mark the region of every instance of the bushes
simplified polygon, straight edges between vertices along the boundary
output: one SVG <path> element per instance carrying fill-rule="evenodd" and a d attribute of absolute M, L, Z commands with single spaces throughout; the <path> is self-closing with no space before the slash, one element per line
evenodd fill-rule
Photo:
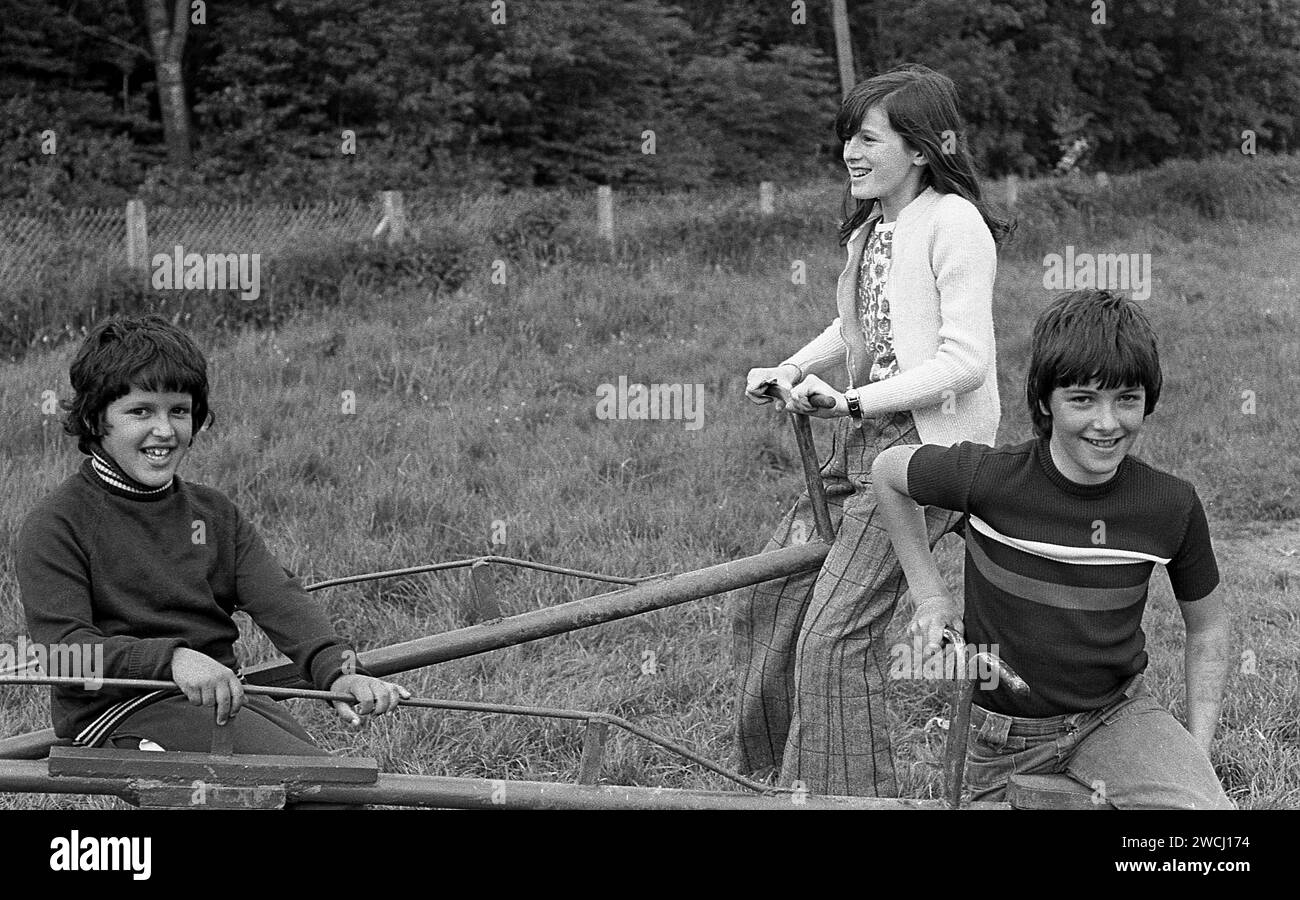
<path fill-rule="evenodd" d="M 240 290 L 154 290 L 150 275 L 121 266 L 107 268 L 89 263 L 46 271 L 39 278 L 0 284 L 0 308 L 6 312 L 0 323 L 0 354 L 16 360 L 31 348 L 80 340 L 92 324 L 113 313 L 159 313 L 186 327 L 232 330 L 248 326 L 260 328 L 277 327 L 301 312 L 339 305 L 358 292 L 413 285 L 439 292 L 453 291 L 469 276 L 471 245 L 465 234 L 446 227 L 393 246 L 370 242 L 324 242 L 306 245 L 261 261 L 258 296 L 246 298 Z"/>
<path fill-rule="evenodd" d="M 551 196 L 539 195 L 521 197 L 515 214 L 494 228 L 489 237 L 492 247 L 505 258 L 516 261 L 532 260 L 546 264 L 558 262 L 568 257 L 574 245 L 580 241 L 579 231 L 571 221 L 574 204 L 573 200 L 559 193 Z"/>
<path fill-rule="evenodd" d="M 674 221 L 658 221 L 639 229 L 627 239 L 633 254 L 656 256 L 684 255 L 693 262 L 707 266 L 734 268 L 749 265 L 763 265 L 768 258 L 777 255 L 784 266 L 789 264 L 788 256 L 777 253 L 780 247 L 794 243 L 799 249 L 793 256 L 802 256 L 809 247 L 835 238 L 827 216 L 822 215 L 821 234 L 817 233 L 817 222 L 795 210 L 783 209 L 765 216 L 753 209 L 737 209 L 733 207 Z"/>
<path fill-rule="evenodd" d="M 1293 197 L 1300 192 L 1300 159 L 1294 156 L 1242 157 L 1239 153 L 1205 160 L 1178 160 L 1132 175 L 1115 176 L 1107 187 L 1090 179 L 1074 178 L 1047 179 L 1025 185 L 1014 213 L 1018 226 L 1015 238 L 1007 245 L 1010 252 L 1022 258 L 1030 258 L 1056 248 L 1061 233 L 1071 234 L 1078 240 L 1108 242 L 1154 225 L 1184 239 L 1200 232 L 1204 221 L 1218 222 L 1233 219 L 1280 221 L 1292 218 Z"/>
<path fill-rule="evenodd" d="M 1277 199 L 1300 188 L 1300 168 L 1293 157 L 1243 157 L 1239 153 L 1224 157 L 1202 161 L 1176 160 L 1135 176 L 1136 190 L 1117 192 L 1114 202 L 1117 209 L 1129 215 L 1185 216 L 1190 212 L 1204 219 L 1219 220 L 1230 218 L 1265 219 L 1274 213 Z"/>

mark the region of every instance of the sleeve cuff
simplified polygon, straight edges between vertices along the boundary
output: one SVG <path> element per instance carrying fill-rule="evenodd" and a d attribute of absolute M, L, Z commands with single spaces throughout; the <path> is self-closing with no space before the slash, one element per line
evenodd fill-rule
<path fill-rule="evenodd" d="M 148 638 L 134 641 L 128 651 L 125 677 L 136 679 L 159 680 L 172 680 L 171 661 L 176 649 L 190 647 L 184 639 L 176 638 Z"/>
<path fill-rule="evenodd" d="M 936 493 L 935 484 L 938 479 L 933 466 L 927 464 L 932 462 L 931 454 L 942 453 L 945 448 L 923 444 L 914 451 L 908 462 L 906 477 L 908 493 L 916 504 L 923 506 L 933 505 L 933 499 Z"/>
<path fill-rule="evenodd" d="M 345 672 L 369 676 L 371 673 L 360 664 L 358 655 L 353 648 L 340 644 L 332 644 L 323 648 L 315 654 L 309 665 L 309 671 L 305 673 L 318 690 L 329 690 L 330 686 Z"/>

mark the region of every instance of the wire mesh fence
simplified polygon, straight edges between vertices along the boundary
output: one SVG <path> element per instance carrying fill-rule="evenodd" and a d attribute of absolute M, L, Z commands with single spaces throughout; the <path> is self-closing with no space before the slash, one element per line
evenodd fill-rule
<path fill-rule="evenodd" d="M 77 209 L 61 215 L 0 215 L 0 278 L 38 281 L 53 267 L 85 267 L 100 259 L 106 267 L 115 256 L 124 261 L 125 224 L 124 209 Z"/>
<path fill-rule="evenodd" d="M 174 207 L 133 203 L 114 208 L 80 208 L 34 215 L 0 211 L 0 278 L 9 283 L 38 284 L 55 275 L 80 276 L 131 266 L 149 269 L 155 254 L 172 255 L 179 244 L 186 254 L 258 253 L 264 261 L 302 249 L 305 245 L 361 242 L 373 238 L 391 242 L 433 234 L 452 225 L 491 235 L 513 222 L 533 202 L 524 196 L 484 196 L 453 201 L 416 191 L 404 197 L 402 191 L 381 192 L 373 198 L 213 206 Z M 596 191 L 594 196 L 552 196 L 545 206 L 583 207 L 583 215 L 593 215 L 594 233 L 612 243 L 617 211 L 609 187 Z M 619 218 L 636 208 L 661 209 L 663 198 L 646 201 L 631 196 L 620 198 Z M 756 194 L 760 211 L 771 216 L 775 207 L 773 184 L 764 182 Z M 132 205 L 142 210 L 143 224 L 130 214 Z"/>
<path fill-rule="evenodd" d="M 176 245 L 184 246 L 186 252 L 259 253 L 266 259 L 288 252 L 307 241 L 358 241 L 372 237 L 384 214 L 379 200 L 346 199 L 311 203 L 185 207 L 150 206 L 147 211 L 147 260 L 155 253 L 171 253 Z M 82 208 L 41 215 L 0 215 L 0 278 L 39 282 L 43 274 L 54 270 L 110 268 L 127 264 L 127 214 L 125 206 L 117 208 Z"/>

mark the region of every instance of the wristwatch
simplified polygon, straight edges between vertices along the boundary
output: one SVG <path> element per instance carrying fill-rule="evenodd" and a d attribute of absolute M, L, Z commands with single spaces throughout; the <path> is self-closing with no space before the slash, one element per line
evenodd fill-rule
<path fill-rule="evenodd" d="M 845 397 L 849 414 L 856 426 L 861 427 L 862 413 L 860 402 L 860 398 L 857 389 L 851 389 L 845 392 Z"/>

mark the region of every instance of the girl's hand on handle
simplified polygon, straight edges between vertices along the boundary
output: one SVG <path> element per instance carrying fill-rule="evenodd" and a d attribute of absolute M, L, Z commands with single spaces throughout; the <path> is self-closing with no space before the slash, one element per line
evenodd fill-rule
<path fill-rule="evenodd" d="M 763 404 L 776 401 L 778 411 L 783 411 L 790 402 L 790 397 L 793 386 L 790 375 L 797 370 L 795 366 L 782 365 L 775 367 L 757 367 L 750 370 L 747 376 L 745 394 L 754 403 Z M 780 396 L 775 398 L 768 393 L 769 387 L 775 387 Z"/>
<path fill-rule="evenodd" d="M 790 406 L 793 411 L 822 418 L 833 418 L 848 415 L 847 401 L 843 395 L 817 376 L 809 375 L 792 390 Z"/>
<path fill-rule="evenodd" d="M 234 672 L 226 666 L 206 654 L 186 648 L 177 648 L 173 653 L 171 664 L 171 677 L 192 705 L 215 707 L 217 724 L 223 725 L 238 712 L 244 702 L 243 686 Z"/>

